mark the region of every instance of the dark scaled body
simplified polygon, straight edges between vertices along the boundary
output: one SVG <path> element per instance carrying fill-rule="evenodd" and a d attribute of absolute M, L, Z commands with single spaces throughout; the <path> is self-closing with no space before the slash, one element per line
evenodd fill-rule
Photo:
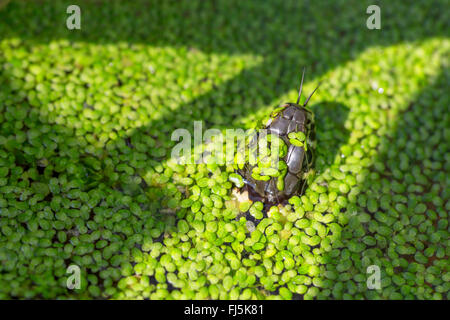
<path fill-rule="evenodd" d="M 312 93 L 303 105 L 298 104 L 300 98 L 302 85 L 301 84 L 297 103 L 287 103 L 278 108 L 274 111 L 266 124 L 263 128 L 267 130 L 267 134 L 275 135 L 283 140 L 287 147 L 287 153 L 278 159 L 286 164 L 282 177 L 272 177 L 268 180 L 261 180 L 256 178 L 252 173 L 254 169 L 257 165 L 248 163 L 241 169 L 237 171 L 243 178 L 244 182 L 247 186 L 251 198 L 272 204 L 278 204 L 296 194 L 301 194 L 305 188 L 306 182 L 306 177 L 310 170 L 313 163 L 314 141 L 314 116 L 311 110 L 307 109 L 306 105 L 315 90 Z M 291 137 L 299 132 L 303 133 L 304 141 L 301 146 L 293 144 Z M 250 149 L 262 138 L 259 133 L 250 143 Z M 280 179 L 283 180 L 280 187 Z"/>
<path fill-rule="evenodd" d="M 260 198 L 265 202 L 274 203 L 278 203 L 294 195 L 304 187 L 305 181 L 303 175 L 310 170 L 313 160 L 313 146 L 314 124 L 313 115 L 311 111 L 301 106 L 291 103 L 283 105 L 284 108 L 273 118 L 271 118 L 265 128 L 267 132 L 277 135 L 285 142 L 288 147 L 287 155 L 281 159 L 285 161 L 287 168 L 287 172 L 284 178 L 284 189 L 280 191 L 277 187 L 277 178 L 272 178 L 268 181 L 255 180 L 251 174 L 253 166 L 248 165 L 242 170 L 238 172 L 244 178 L 244 182 L 248 185 L 250 193 L 255 198 Z M 300 132 L 305 133 L 308 142 L 306 153 L 304 147 L 295 146 L 289 142 L 288 134 L 292 132 Z"/>

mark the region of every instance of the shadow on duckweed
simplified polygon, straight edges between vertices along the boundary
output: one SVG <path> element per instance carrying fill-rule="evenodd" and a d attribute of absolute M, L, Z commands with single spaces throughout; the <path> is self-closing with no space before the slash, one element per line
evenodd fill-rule
<path fill-rule="evenodd" d="M 449 198 L 448 183 L 449 166 L 444 160 L 450 151 L 449 143 L 437 144 L 448 128 L 449 118 L 446 109 L 449 103 L 449 96 L 444 93 L 450 82 L 450 69 L 444 67 L 441 74 L 427 87 L 417 94 L 406 109 L 396 116 L 394 129 L 381 138 L 377 154 L 372 161 L 373 165 L 357 174 L 358 185 L 352 189 L 357 192 L 347 196 L 348 204 L 341 217 L 343 221 L 349 222 L 340 230 L 334 229 L 336 240 L 331 244 L 329 253 L 324 256 L 321 283 L 323 298 L 346 299 L 352 295 L 359 299 L 365 298 L 376 299 L 431 299 L 446 292 L 443 276 L 448 267 L 448 250 L 444 239 L 448 217 L 445 206 Z M 367 282 L 373 271 L 369 271 L 368 266 L 378 266 L 380 271 L 381 290 L 368 289 Z M 422 253 L 427 250 L 433 253 L 426 258 Z M 339 280 L 330 287 L 325 286 L 332 280 Z M 427 278 L 431 272 L 433 278 Z M 407 185 L 401 183 L 403 178 Z M 434 221 L 426 220 L 425 216 Z"/>

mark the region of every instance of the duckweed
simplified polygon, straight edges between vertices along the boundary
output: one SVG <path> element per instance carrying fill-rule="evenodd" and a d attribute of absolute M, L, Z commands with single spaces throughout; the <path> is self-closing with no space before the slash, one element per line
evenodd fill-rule
<path fill-rule="evenodd" d="M 243 2 L 231 1 L 176 1 L 117 2 L 113 5 L 79 1 L 83 16 L 81 30 L 69 31 L 62 22 L 66 11 L 64 2 L 12 1 L 0 10 L 0 275 L 0 298 L 145 299 L 449 299 L 449 165 L 448 90 L 450 75 L 447 62 L 450 43 L 446 37 L 446 2 L 382 3 L 382 33 L 367 29 L 356 16 L 364 16 L 366 5 L 359 1 L 332 6 L 326 1 Z M 309 69 L 303 92 L 311 92 L 319 79 L 325 79 L 311 107 L 316 119 L 316 141 L 309 141 L 301 132 L 288 136 L 292 144 L 306 147 L 316 144 L 316 159 L 305 191 L 282 204 L 266 208 L 262 202 L 247 199 L 238 190 L 245 185 L 233 162 L 180 164 L 170 155 L 176 143 L 169 138 L 175 129 L 184 128 L 193 134 L 194 120 L 203 120 L 203 129 L 253 128 L 258 122 L 281 111 L 274 106 L 298 98 L 292 85 L 298 78 L 301 63 Z M 236 160 L 250 160 L 257 181 L 277 176 L 277 188 L 283 190 L 287 164 L 273 159 L 288 155 L 287 145 L 269 133 L 266 142 L 280 146 L 273 152 L 266 149 L 260 158 L 236 152 Z M 66 288 L 69 265 L 80 266 L 82 288 L 73 290 Z M 381 289 L 372 290 L 367 287 L 367 267 L 375 265 L 381 269 Z M 192 145 L 191 161 L 212 150 L 211 145 Z M 305 20 L 291 12 L 321 12 L 317 19 Z"/>

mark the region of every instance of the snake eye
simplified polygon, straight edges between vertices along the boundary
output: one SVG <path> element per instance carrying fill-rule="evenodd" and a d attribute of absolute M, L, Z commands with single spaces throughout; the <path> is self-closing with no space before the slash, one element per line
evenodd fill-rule
<path fill-rule="evenodd" d="M 288 104 L 284 104 L 274 110 L 272 112 L 270 115 L 271 118 L 273 118 L 277 117 L 279 113 L 287 107 L 290 105 Z"/>

